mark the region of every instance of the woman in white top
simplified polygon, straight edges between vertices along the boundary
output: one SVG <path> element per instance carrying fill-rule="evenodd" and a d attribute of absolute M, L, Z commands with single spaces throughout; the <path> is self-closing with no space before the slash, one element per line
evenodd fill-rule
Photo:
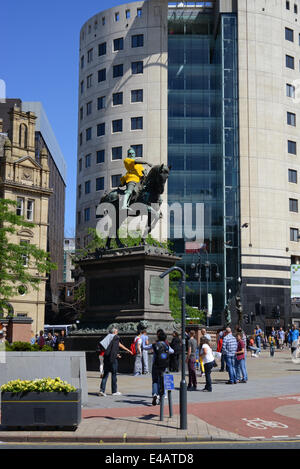
<path fill-rule="evenodd" d="M 201 340 L 200 345 L 202 345 L 200 352 L 200 355 L 202 358 L 204 366 L 206 382 L 205 386 L 203 390 L 205 392 L 212 392 L 211 371 L 214 365 L 214 358 L 212 350 L 210 346 L 209 345 L 209 341 L 207 338 L 203 337 Z"/>

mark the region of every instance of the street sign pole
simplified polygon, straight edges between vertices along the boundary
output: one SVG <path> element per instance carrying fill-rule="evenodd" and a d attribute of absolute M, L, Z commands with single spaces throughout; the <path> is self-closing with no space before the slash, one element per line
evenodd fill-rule
<path fill-rule="evenodd" d="M 182 286 L 181 291 L 181 325 L 182 347 L 182 364 L 181 371 L 180 394 L 180 429 L 187 429 L 187 384 L 185 379 L 185 375 L 186 367 L 185 369 L 186 355 L 186 341 L 185 337 L 186 325 L 186 276 L 184 271 L 179 267 L 174 266 L 164 272 L 160 276 L 160 278 L 164 278 L 165 276 L 170 274 L 172 271 L 176 270 L 180 272 L 182 280 L 181 281 Z"/>

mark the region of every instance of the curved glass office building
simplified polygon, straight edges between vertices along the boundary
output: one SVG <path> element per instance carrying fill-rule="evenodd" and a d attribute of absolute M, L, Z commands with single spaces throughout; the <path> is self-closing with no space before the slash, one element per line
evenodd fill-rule
<path fill-rule="evenodd" d="M 209 324 L 221 324 L 223 307 L 230 301 L 233 321 L 237 321 L 237 310 L 231 300 L 238 293 L 242 298 L 243 312 L 240 318 L 245 328 L 253 329 L 251 322 L 258 322 L 266 328 L 300 320 L 297 291 L 291 287 L 290 266 L 300 263 L 298 209 L 299 187 L 298 183 L 299 149 L 297 125 L 300 51 L 297 2 L 219 0 L 208 2 L 168 2 L 164 0 L 149 0 L 126 4 L 101 12 L 86 22 L 81 31 L 80 50 L 78 156 L 77 243 L 84 244 L 87 227 L 96 225 L 95 208 L 104 190 L 111 190 L 124 170 L 123 160 L 129 146 L 135 146 L 138 155 L 155 164 L 167 163 L 172 167 L 168 184 L 167 200 L 169 207 L 180 207 L 181 217 L 171 209 L 168 221 L 168 234 L 188 276 L 188 303 L 197 308 L 207 308 L 208 294 L 212 295 L 214 312 Z M 189 236 L 201 224 L 201 235 Z M 188 216 L 184 216 L 186 207 L 193 207 Z M 198 218 L 197 206 L 202 216 Z"/>

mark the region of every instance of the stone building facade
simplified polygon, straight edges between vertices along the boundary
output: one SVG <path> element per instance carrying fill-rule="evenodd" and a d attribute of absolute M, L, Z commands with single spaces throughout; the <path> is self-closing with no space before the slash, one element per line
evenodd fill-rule
<path fill-rule="evenodd" d="M 53 191 L 49 188 L 49 174 L 48 157 L 46 149 L 42 149 L 40 163 L 35 160 L 35 127 L 36 115 L 31 112 L 22 112 L 20 107 L 14 106 L 10 112 L 10 127 L 8 133 L 1 132 L 4 142 L 2 152 L 0 156 L 0 197 L 6 199 L 17 201 L 16 213 L 23 216 L 25 220 L 34 223 L 34 228 L 21 228 L 15 235 L 11 235 L 11 241 L 16 244 L 25 243 L 30 243 L 47 252 L 48 209 L 49 199 Z M 30 288 L 24 290 L 17 296 L 9 300 L 13 307 L 15 316 L 33 318 L 32 331 L 36 333 L 43 328 L 44 323 L 46 278 L 44 275 L 38 290 Z"/>

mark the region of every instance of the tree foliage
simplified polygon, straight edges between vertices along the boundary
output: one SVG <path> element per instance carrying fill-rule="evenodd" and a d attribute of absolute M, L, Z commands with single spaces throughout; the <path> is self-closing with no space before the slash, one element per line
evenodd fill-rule
<path fill-rule="evenodd" d="M 30 243 L 22 243 L 18 244 L 12 241 L 14 236 L 20 228 L 33 228 L 35 225 L 24 220 L 24 218 L 16 214 L 16 208 L 17 204 L 15 201 L 0 198 L 0 313 L 9 312 L 10 308 L 8 303 L 14 297 L 25 293 L 29 287 L 38 290 L 40 282 L 44 280 L 45 274 L 49 273 L 57 268 L 56 264 L 50 262 L 50 254 Z"/>

